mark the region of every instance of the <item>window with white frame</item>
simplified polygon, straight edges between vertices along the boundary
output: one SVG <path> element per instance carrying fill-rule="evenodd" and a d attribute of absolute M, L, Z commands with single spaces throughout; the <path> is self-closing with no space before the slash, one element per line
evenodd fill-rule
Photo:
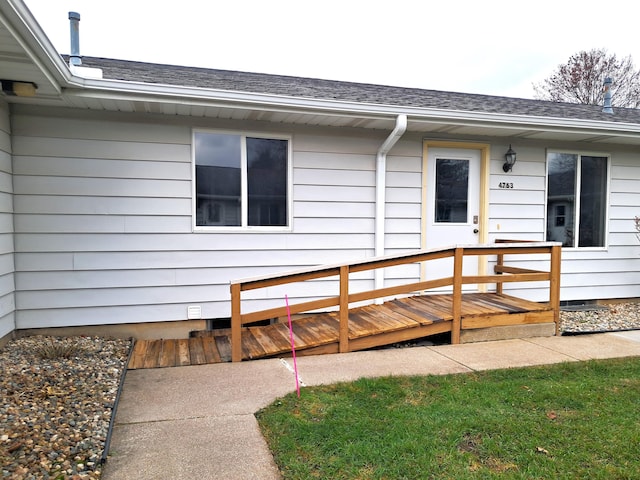
<path fill-rule="evenodd" d="M 606 247 L 608 178 L 609 160 L 608 156 L 600 156 L 572 153 L 548 152 L 547 157 L 547 225 L 546 240 L 562 242 L 564 247 Z"/>
<path fill-rule="evenodd" d="M 194 133 L 195 195 L 195 227 L 287 227 L 289 222 L 289 138 L 231 133 L 198 131 Z"/>

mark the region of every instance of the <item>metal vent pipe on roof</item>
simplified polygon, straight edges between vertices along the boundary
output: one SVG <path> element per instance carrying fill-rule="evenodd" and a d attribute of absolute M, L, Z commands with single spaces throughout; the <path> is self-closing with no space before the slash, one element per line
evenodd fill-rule
<path fill-rule="evenodd" d="M 69 66 L 78 66 L 82 65 L 82 62 L 80 54 L 79 39 L 79 30 L 80 14 L 76 12 L 69 12 L 68 17 L 70 21 L 70 33 L 71 49 L 69 59 Z"/>
<path fill-rule="evenodd" d="M 602 111 L 604 113 L 613 114 L 614 112 L 612 106 L 612 97 L 611 92 L 612 78 L 606 77 L 604 80 L 604 105 Z"/>

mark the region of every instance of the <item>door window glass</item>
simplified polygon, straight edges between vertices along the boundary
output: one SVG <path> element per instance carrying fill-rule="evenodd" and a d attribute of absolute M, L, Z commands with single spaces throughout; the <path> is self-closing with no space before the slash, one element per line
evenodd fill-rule
<path fill-rule="evenodd" d="M 469 176 L 469 160 L 446 159 L 436 158 L 435 205 L 435 219 L 436 223 L 468 223 L 468 198 Z"/>

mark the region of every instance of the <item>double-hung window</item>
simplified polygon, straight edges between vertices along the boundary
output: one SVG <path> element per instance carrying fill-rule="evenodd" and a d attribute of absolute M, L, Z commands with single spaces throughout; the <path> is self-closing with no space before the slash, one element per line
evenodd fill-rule
<path fill-rule="evenodd" d="M 196 131 L 194 135 L 195 195 L 195 227 L 287 227 L 289 223 L 289 189 L 290 139 L 286 137 L 241 134 L 237 133 Z"/>
<path fill-rule="evenodd" d="M 608 156 L 589 155 L 574 153 L 548 152 L 547 157 L 547 240 L 561 242 L 566 247 L 606 247 L 609 162 Z"/>

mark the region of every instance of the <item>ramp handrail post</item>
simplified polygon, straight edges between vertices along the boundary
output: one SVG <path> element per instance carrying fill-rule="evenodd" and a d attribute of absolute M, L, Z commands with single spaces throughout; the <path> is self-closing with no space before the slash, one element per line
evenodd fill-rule
<path fill-rule="evenodd" d="M 349 265 L 341 265 L 340 270 L 339 287 L 340 291 L 339 300 L 339 352 L 344 353 L 349 352 Z"/>
<path fill-rule="evenodd" d="M 456 247 L 454 253 L 453 284 L 452 313 L 452 317 L 451 344 L 460 344 L 461 318 L 462 288 L 462 275 L 463 265 L 464 249 L 461 247 Z"/>
<path fill-rule="evenodd" d="M 232 362 L 238 362 L 242 361 L 242 347 L 241 330 L 242 326 L 241 311 L 241 284 L 232 284 L 231 287 L 231 358 Z"/>
<path fill-rule="evenodd" d="M 504 264 L 504 254 L 498 254 L 497 257 L 497 261 L 496 265 L 495 270 L 499 270 L 499 267 L 502 267 Z M 503 282 L 499 280 L 496 284 L 496 293 L 498 294 L 502 294 L 503 292 Z"/>
<path fill-rule="evenodd" d="M 555 332 L 556 336 L 560 334 L 560 291 L 561 269 L 561 256 L 562 248 L 559 244 L 551 247 L 550 274 L 550 305 L 553 309 L 554 313 L 554 319 L 556 330 Z"/>

